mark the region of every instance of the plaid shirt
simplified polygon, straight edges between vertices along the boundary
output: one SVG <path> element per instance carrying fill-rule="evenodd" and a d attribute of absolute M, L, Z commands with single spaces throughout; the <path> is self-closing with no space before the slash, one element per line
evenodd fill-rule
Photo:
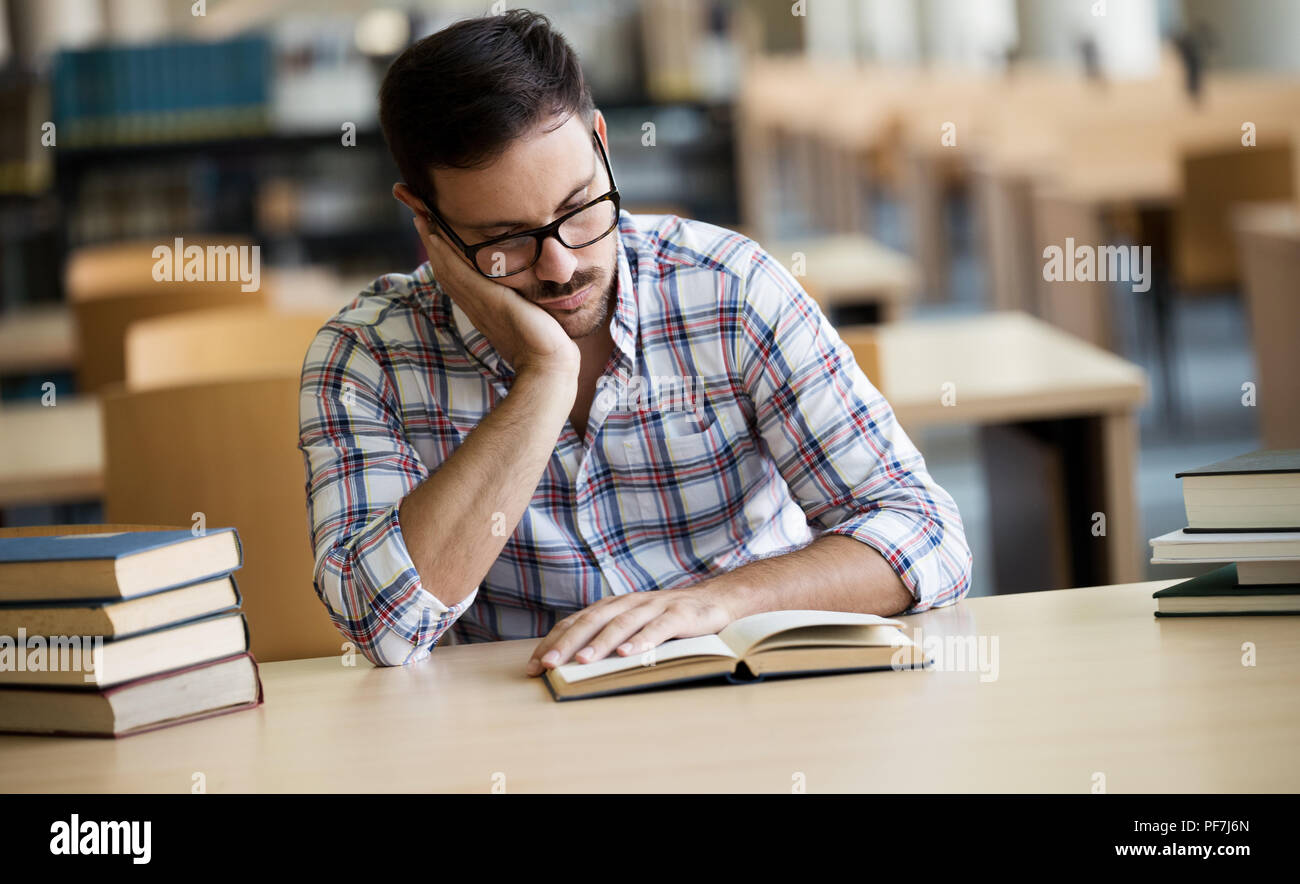
<path fill-rule="evenodd" d="M 778 262 L 740 234 L 674 216 L 621 215 L 618 230 L 617 305 L 610 322 L 616 357 L 601 379 L 583 440 L 567 422 L 525 512 L 477 590 L 456 606 L 440 602 L 436 574 L 419 575 L 406 548 L 397 505 L 450 455 L 510 390 L 514 372 L 437 285 L 426 262 L 412 274 L 383 275 L 321 328 L 304 359 L 300 398 L 300 445 L 306 464 L 309 527 L 315 554 L 315 588 L 338 628 L 376 665 L 402 664 L 424 658 L 449 627 L 461 642 L 544 636 L 556 621 L 611 594 L 683 587 L 748 562 L 801 547 L 823 532 L 848 535 L 880 551 L 916 598 L 908 613 L 953 603 L 968 591 L 971 558 L 955 502 L 928 474 L 923 459 L 818 307 Z"/>

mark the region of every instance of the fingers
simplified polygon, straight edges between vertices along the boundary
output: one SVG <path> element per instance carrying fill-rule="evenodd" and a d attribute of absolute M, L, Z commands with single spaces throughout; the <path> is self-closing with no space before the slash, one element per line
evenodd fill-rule
<path fill-rule="evenodd" d="M 481 327 L 482 318 L 477 307 L 477 300 L 497 297 L 498 293 L 481 278 L 462 253 L 447 241 L 442 231 L 431 226 L 425 217 L 417 213 L 413 222 L 424 243 L 434 277 L 442 288 L 470 317 L 477 327 Z"/>
<path fill-rule="evenodd" d="M 569 662 L 587 663 L 604 658 L 614 650 L 622 656 L 644 653 L 670 639 L 716 633 L 732 621 L 732 613 L 715 596 L 701 591 L 675 590 L 670 593 L 660 592 L 635 593 L 608 598 L 558 622 L 547 636 L 538 644 L 526 666 L 527 675 L 535 675 Z"/>
<path fill-rule="evenodd" d="M 527 675 L 535 675 L 571 661 L 585 663 L 606 657 L 609 650 L 640 629 L 663 610 L 664 602 L 647 593 L 638 593 L 604 600 L 558 622 L 548 635 L 538 644 L 526 666 Z"/>
<path fill-rule="evenodd" d="M 427 217 L 420 212 L 416 212 L 413 217 L 413 223 L 422 239 L 429 239 L 434 235 L 431 229 Z"/>
<path fill-rule="evenodd" d="M 430 259 L 435 263 L 435 269 L 449 266 L 448 259 L 457 254 L 446 240 L 441 231 L 432 227 L 426 217 L 418 213 L 414 216 L 413 223 L 426 246 Z"/>
<path fill-rule="evenodd" d="M 560 620 L 554 625 L 549 633 L 538 643 L 525 667 L 526 673 L 531 676 L 539 674 L 547 668 L 554 668 L 554 659 L 551 655 L 553 645 L 558 641 L 561 634 L 572 626 L 573 622 L 577 615 Z M 546 665 L 541 661 L 546 658 Z"/>
<path fill-rule="evenodd" d="M 515 294 L 512 290 L 500 283 L 483 276 L 461 249 L 453 244 L 441 228 L 431 227 L 426 218 L 416 217 L 416 226 L 421 232 L 435 276 L 454 300 L 459 296 L 458 302 L 466 312 L 471 311 L 462 300 L 483 301 L 486 310 L 499 308 L 502 302 Z M 471 312 L 471 319 L 478 318 Z"/>
<path fill-rule="evenodd" d="M 617 647 L 617 651 L 620 655 L 627 656 L 644 653 L 670 639 L 686 633 L 684 618 L 675 610 L 669 609 L 650 621 L 640 630 Z"/>
<path fill-rule="evenodd" d="M 612 618 L 586 641 L 585 646 L 577 641 L 576 635 L 571 632 L 566 636 L 565 648 L 575 646 L 582 648 L 573 655 L 576 662 L 587 663 L 604 658 L 616 647 L 664 613 L 664 606 L 659 604 L 643 604 L 625 611 Z"/>

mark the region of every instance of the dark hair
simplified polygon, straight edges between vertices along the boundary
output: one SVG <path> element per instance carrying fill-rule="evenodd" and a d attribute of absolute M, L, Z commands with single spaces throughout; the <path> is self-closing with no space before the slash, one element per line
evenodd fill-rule
<path fill-rule="evenodd" d="M 431 168 L 473 168 L 488 163 L 506 149 L 509 143 L 554 115 L 580 114 L 589 125 L 595 107 L 575 51 L 544 15 L 515 8 L 503 14 L 463 20 L 412 44 L 390 65 L 379 91 L 379 116 L 385 140 L 407 185 L 420 197 L 432 203 Z"/>

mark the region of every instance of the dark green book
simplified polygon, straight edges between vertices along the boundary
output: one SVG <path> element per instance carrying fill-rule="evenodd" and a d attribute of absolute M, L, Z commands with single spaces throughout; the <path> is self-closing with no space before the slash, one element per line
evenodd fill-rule
<path fill-rule="evenodd" d="M 1260 585 L 1240 585 L 1237 581 L 1236 564 L 1231 564 L 1154 593 L 1153 598 L 1157 600 L 1156 617 L 1205 616 L 1235 616 L 1300 614 L 1300 584 Z"/>

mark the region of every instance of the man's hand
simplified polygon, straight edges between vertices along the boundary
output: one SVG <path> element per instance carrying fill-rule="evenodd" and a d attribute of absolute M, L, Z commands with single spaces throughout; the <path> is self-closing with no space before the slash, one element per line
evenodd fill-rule
<path fill-rule="evenodd" d="M 448 243 L 440 231 L 433 231 L 424 217 L 416 213 L 414 223 L 424 243 L 435 277 L 443 289 L 518 373 L 532 369 L 577 374 L 581 354 L 576 344 L 550 314 L 512 289 L 481 275 L 468 261 L 460 251 Z"/>
<path fill-rule="evenodd" d="M 575 662 L 586 663 L 601 659 L 615 650 L 620 657 L 640 654 L 670 639 L 714 634 L 736 619 L 729 597 L 719 589 L 698 586 L 688 588 L 639 592 L 605 598 L 558 622 L 536 647 L 526 667 L 527 675 L 534 676 L 568 662 L 577 655 Z"/>

